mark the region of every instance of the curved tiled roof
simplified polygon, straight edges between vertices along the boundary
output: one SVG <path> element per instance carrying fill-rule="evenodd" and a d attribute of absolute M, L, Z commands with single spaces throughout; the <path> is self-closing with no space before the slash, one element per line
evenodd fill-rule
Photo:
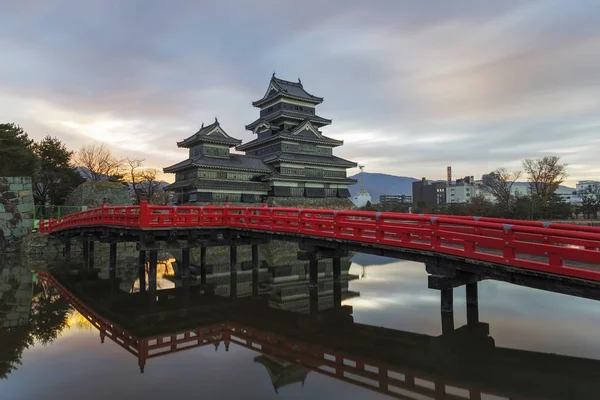
<path fill-rule="evenodd" d="M 340 166 L 350 168 L 355 167 L 358 165 L 351 161 L 335 156 L 322 156 L 282 152 L 278 152 L 263 159 L 265 163 L 274 163 L 280 161 L 287 161 L 304 164 L 323 165 Z"/>
<path fill-rule="evenodd" d="M 279 96 L 282 96 L 310 102 L 316 104 L 320 104 L 323 100 L 323 98 L 315 96 L 305 90 L 300 79 L 296 82 L 288 81 L 277 78 L 273 75 L 270 81 L 269 87 L 262 99 L 252 102 L 253 106 L 259 106 Z"/>
<path fill-rule="evenodd" d="M 195 144 L 206 142 L 210 143 L 223 144 L 229 145 L 231 147 L 242 143 L 242 141 L 232 137 L 227 134 L 220 125 L 217 119 L 215 117 L 215 122 L 207 126 L 202 125 L 199 131 L 193 135 L 177 143 L 177 147 L 189 147 Z"/>
<path fill-rule="evenodd" d="M 201 167 L 225 169 L 244 170 L 258 172 L 271 172 L 271 168 L 267 165 L 263 163 L 262 159 L 254 156 L 239 154 L 230 154 L 230 158 L 207 157 L 203 155 L 191 159 L 185 160 L 181 162 L 163 169 L 164 173 L 172 173 L 190 168 L 191 167 Z"/>
<path fill-rule="evenodd" d="M 177 190 L 182 188 L 191 187 L 199 188 L 218 189 L 243 190 L 258 191 L 268 192 L 270 189 L 269 183 L 254 181 L 232 181 L 196 178 L 176 182 L 169 185 L 164 190 Z"/>
<path fill-rule="evenodd" d="M 332 120 L 321 117 L 317 115 L 308 115 L 305 113 L 297 112 L 286 110 L 279 110 L 279 111 L 272 113 L 265 117 L 260 118 L 245 126 L 246 130 L 252 130 L 259 124 L 263 122 L 268 123 L 277 119 L 281 117 L 293 119 L 298 120 L 303 120 L 308 119 L 313 123 L 318 126 L 323 126 L 332 124 Z"/>

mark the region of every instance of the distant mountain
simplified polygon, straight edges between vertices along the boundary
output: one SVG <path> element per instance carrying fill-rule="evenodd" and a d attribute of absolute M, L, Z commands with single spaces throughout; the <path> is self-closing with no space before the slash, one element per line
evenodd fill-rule
<path fill-rule="evenodd" d="M 412 195 L 412 182 L 419 180 L 411 177 L 398 176 L 378 173 L 367 173 L 365 172 L 363 176 L 365 189 L 370 193 L 373 204 L 379 203 L 379 197 L 383 194 L 389 194 Z M 349 187 L 350 192 L 352 196 L 357 195 L 360 189 L 360 173 L 350 177 L 359 180 L 358 183 Z"/>
<path fill-rule="evenodd" d="M 386 194 L 412 195 L 412 182 L 419 180 L 411 177 L 398 176 L 378 173 L 364 173 L 364 185 L 366 190 L 370 193 L 373 205 L 379 203 L 379 195 Z M 360 189 L 360 173 L 350 177 L 359 180 L 358 183 L 349 187 L 350 192 L 352 196 L 357 195 Z M 515 182 L 515 186 L 519 188 L 522 193 L 527 194 L 528 190 L 528 182 Z M 557 189 L 557 193 L 571 193 L 576 189 L 562 185 Z"/>
<path fill-rule="evenodd" d="M 517 189 L 524 194 L 528 194 L 528 189 L 529 183 L 527 182 L 515 182 L 513 187 L 519 188 Z M 575 188 L 560 185 L 557 190 L 556 193 L 561 193 L 570 194 L 576 190 Z"/>

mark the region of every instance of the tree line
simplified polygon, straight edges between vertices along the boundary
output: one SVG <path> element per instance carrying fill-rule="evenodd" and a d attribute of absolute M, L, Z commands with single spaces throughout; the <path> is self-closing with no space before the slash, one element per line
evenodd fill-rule
<path fill-rule="evenodd" d="M 58 139 L 49 135 L 37 142 L 31 139 L 23 128 L 13 123 L 2 123 L 0 127 L 0 176 L 31 176 L 33 180 L 33 192 L 35 203 L 41 205 L 63 205 L 73 189 L 86 181 L 97 182 L 111 182 L 128 186 L 131 182 L 133 196 L 138 203 L 143 199 L 155 204 L 167 204 L 170 200 L 169 195 L 161 187 L 161 183 L 158 179 L 159 170 L 143 166 L 144 159 L 117 158 L 105 144 L 93 144 L 85 145 L 77 152 L 70 150 Z"/>
<path fill-rule="evenodd" d="M 413 205 L 411 211 L 415 213 L 425 213 L 455 215 L 473 215 L 491 217 L 519 219 L 565 219 L 576 218 L 582 214 L 587 218 L 596 218 L 600 208 L 600 189 L 598 185 L 587 188 L 578 194 L 582 199 L 581 205 L 569 204 L 560 196 L 556 192 L 567 176 L 567 164 L 562 162 L 559 157 L 550 156 L 537 159 L 527 159 L 522 162 L 523 171 L 510 171 L 505 168 L 499 168 L 483 176 L 478 188 L 479 194 L 471 198 L 470 202 L 466 203 L 436 204 L 427 204 L 420 202 Z M 400 204 L 396 205 L 392 204 L 374 205 L 368 204 L 364 209 L 372 210 L 406 212 L 408 207 Z M 513 189 L 516 182 L 524 173 L 527 177 L 528 184 L 527 193 L 521 193 Z M 490 194 L 486 197 L 483 193 Z"/>

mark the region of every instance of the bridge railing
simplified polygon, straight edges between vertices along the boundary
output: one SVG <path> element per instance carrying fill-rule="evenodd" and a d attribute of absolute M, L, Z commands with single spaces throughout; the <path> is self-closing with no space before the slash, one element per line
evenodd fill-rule
<path fill-rule="evenodd" d="M 405 248 L 438 253 L 588 279 L 600 280 L 600 228 L 584 227 L 528 221 L 505 220 L 490 218 L 437 216 L 380 212 L 258 207 L 202 206 L 156 206 L 143 203 L 139 206 L 103 207 L 69 215 L 55 220 L 41 221 L 39 231 L 48 233 L 76 227 L 99 226 L 125 226 L 147 229 L 189 227 L 212 227 L 235 228 L 296 234 L 384 246 Z"/>

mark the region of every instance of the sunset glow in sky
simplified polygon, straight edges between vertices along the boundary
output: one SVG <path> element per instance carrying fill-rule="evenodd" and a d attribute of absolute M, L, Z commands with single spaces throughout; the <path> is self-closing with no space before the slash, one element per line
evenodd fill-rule
<path fill-rule="evenodd" d="M 4 23 L 0 24 L 0 122 L 17 122 L 36 140 L 48 134 L 58 137 L 73 149 L 94 141 L 106 142 L 118 155 L 147 159 L 146 165 L 161 168 L 187 158 L 187 152 L 174 144 L 217 116 L 224 129 L 232 136 L 248 141 L 254 136 L 243 128 L 259 116 L 250 103 L 262 97 L 274 70 L 281 79 L 297 80 L 299 76 L 307 90 L 326 99 L 317 112 L 334 123 L 322 132 L 346 143 L 335 154 L 366 165 L 368 171 L 416 177 L 445 178 L 445 166 L 452 165 L 455 176 L 480 175 L 501 166 L 518 170 L 521 160 L 559 154 L 569 165 L 569 184 L 581 179 L 600 179 L 598 156 L 600 145 L 600 18 L 598 1 L 414 1 L 393 0 L 372 2 L 339 0 L 290 2 L 285 0 L 237 1 L 65 1 L 20 0 L 3 2 L 0 8 Z"/>

